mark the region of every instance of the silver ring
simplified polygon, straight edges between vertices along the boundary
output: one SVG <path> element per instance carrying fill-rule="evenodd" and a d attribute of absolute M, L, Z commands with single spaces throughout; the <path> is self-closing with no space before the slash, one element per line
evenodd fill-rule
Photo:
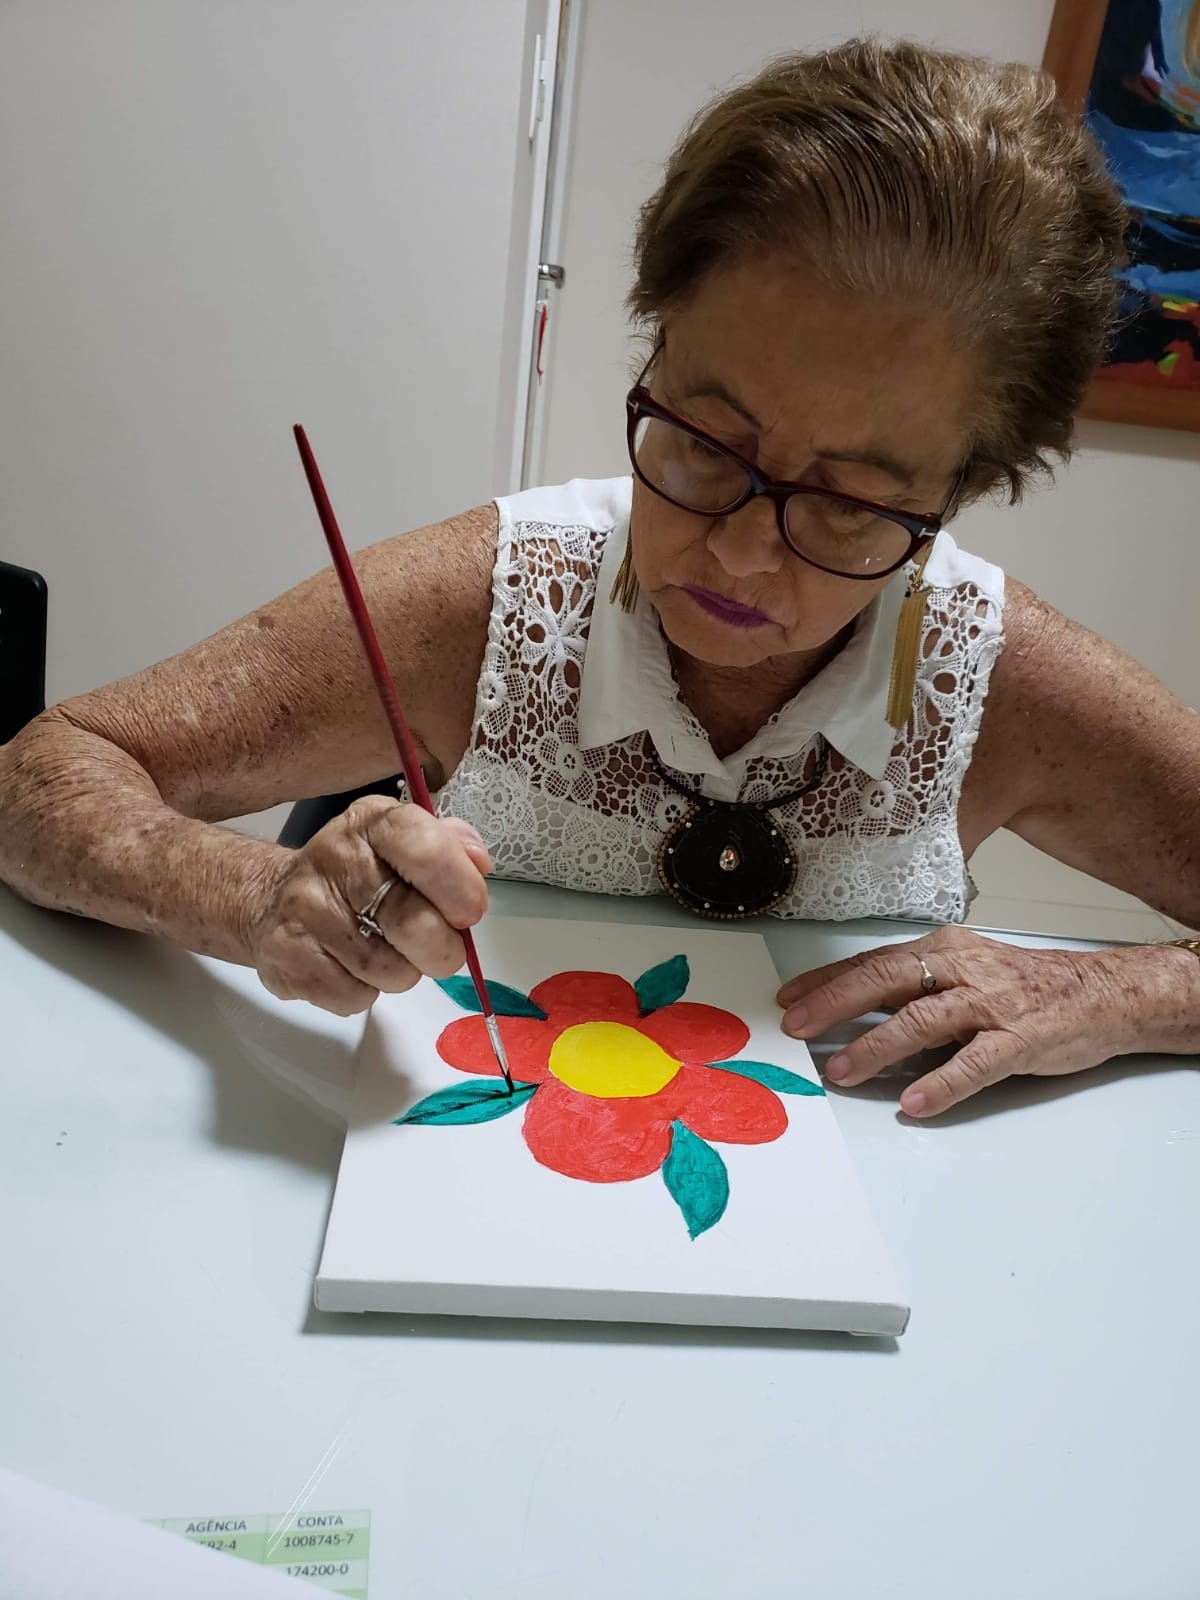
<path fill-rule="evenodd" d="M 404 880 L 394 875 L 382 884 L 375 892 L 368 903 L 357 914 L 357 925 L 359 934 L 364 937 L 375 936 L 381 938 L 387 937 L 376 919 L 379 910 L 384 900 L 393 887 Z"/>
<path fill-rule="evenodd" d="M 938 987 L 938 979 L 931 971 L 922 957 L 917 956 L 922 972 L 921 987 L 926 992 L 932 992 Z"/>

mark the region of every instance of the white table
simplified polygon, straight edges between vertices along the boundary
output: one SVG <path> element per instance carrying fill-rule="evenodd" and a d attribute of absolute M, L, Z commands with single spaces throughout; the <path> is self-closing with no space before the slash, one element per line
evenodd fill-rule
<path fill-rule="evenodd" d="M 1006 1085 L 931 1125 L 898 1120 L 895 1082 L 835 1098 L 838 1118 L 912 1297 L 912 1327 L 897 1343 L 836 1336 L 328 1316 L 311 1310 L 311 1287 L 341 1142 L 338 1129 L 270 1077 L 282 1067 L 305 1073 L 336 1108 L 360 1025 L 272 1001 L 250 974 L 115 931 L 31 910 L 0 889 L 0 1178 L 5 1307 L 0 1322 L 0 1464 L 138 1516 L 365 1507 L 372 1512 L 371 1600 L 582 1600 L 744 1597 L 1174 1600 L 1198 1595 L 1200 1080 L 1192 1061 L 1129 1062 L 1076 1079 Z M 795 970 L 897 935 L 896 924 L 773 925 L 766 930 L 780 969 Z M 500 886 L 495 903 L 509 913 L 676 921 L 675 907 Z M 481 1196 L 481 1227 L 496 1216 Z"/>

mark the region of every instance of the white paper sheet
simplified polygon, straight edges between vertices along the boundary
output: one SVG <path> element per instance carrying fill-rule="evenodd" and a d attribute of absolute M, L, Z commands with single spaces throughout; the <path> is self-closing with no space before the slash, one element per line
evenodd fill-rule
<path fill-rule="evenodd" d="M 297 1600 L 304 1592 L 297 1580 L 215 1551 L 0 1469 L 0 1600 L 273 1600 Z"/>

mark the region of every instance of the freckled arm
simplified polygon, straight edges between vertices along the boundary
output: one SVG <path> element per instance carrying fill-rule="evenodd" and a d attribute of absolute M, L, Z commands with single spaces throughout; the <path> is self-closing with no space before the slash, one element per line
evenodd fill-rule
<path fill-rule="evenodd" d="M 1200 927 L 1200 715 L 1120 649 L 1059 614 L 1011 580 L 1005 622 L 1007 640 L 993 674 L 979 740 L 965 786 L 963 811 L 974 819 L 976 838 L 964 840 L 969 849 L 996 826 L 1005 826 L 1052 857 L 1133 895 L 1190 927 Z"/>
<path fill-rule="evenodd" d="M 121 682 L 54 707 L 0 749 L 0 879 L 33 903 L 168 937 L 187 948 L 241 962 L 250 961 L 248 932 L 288 871 L 292 852 L 216 824 L 288 800 L 347 790 L 394 773 L 395 753 L 333 575 L 327 571 L 184 653 Z M 486 630 L 496 522 L 494 506 L 377 545 L 355 558 L 434 787 L 455 766 L 467 739 Z"/>

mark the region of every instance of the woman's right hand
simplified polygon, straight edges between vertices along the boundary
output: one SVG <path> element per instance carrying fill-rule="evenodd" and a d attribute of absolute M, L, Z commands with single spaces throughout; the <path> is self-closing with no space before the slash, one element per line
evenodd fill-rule
<path fill-rule="evenodd" d="M 465 963 L 461 932 L 480 921 L 489 903 L 486 878 L 493 865 L 481 838 L 468 823 L 435 817 L 415 805 L 373 794 L 359 799 L 297 851 L 249 934 L 252 961 L 268 991 L 283 999 L 300 998 L 346 1017 L 366 1010 L 380 992 L 402 992 L 414 986 L 423 974 L 447 978 Z M 395 880 L 374 917 L 384 936 L 359 932 L 358 915 L 384 883 Z"/>

